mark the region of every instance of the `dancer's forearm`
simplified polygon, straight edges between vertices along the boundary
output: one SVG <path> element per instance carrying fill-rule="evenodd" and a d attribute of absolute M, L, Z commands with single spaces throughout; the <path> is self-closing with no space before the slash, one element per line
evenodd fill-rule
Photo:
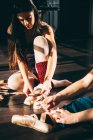
<path fill-rule="evenodd" d="M 18 59 L 18 65 L 22 75 L 24 81 L 27 82 L 28 80 L 28 72 L 24 63 Z"/>
<path fill-rule="evenodd" d="M 90 109 L 76 113 L 74 113 L 73 117 L 77 119 L 74 120 L 76 120 L 75 124 L 76 123 L 87 121 L 92 121 L 93 119 L 93 108 L 92 108 Z"/>
<path fill-rule="evenodd" d="M 72 84 L 63 90 L 59 92 L 59 93 L 55 95 L 57 99 L 58 97 L 60 99 L 60 101 L 72 98 L 77 95 L 78 95 L 89 87 L 93 84 L 93 75 L 91 72 L 89 73 L 82 79 Z"/>
<path fill-rule="evenodd" d="M 54 45 L 51 50 L 48 61 L 46 73 L 45 77 L 45 81 L 47 78 L 50 82 L 54 74 L 57 62 L 57 55 L 56 46 L 54 42 L 53 46 Z"/>

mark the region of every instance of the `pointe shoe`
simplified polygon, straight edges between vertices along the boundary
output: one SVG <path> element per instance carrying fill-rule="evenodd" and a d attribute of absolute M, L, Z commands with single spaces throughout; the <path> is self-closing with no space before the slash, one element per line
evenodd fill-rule
<path fill-rule="evenodd" d="M 33 104 L 33 109 L 34 113 L 39 114 L 43 113 L 41 112 L 45 112 L 45 111 L 42 106 L 42 102 L 44 98 L 42 94 L 41 96 L 38 96 L 37 99 Z"/>
<path fill-rule="evenodd" d="M 46 112 L 45 111 L 42 106 L 42 101 L 37 101 L 39 102 L 35 102 L 33 105 L 33 109 L 34 113 L 39 114 L 44 113 L 42 112 Z"/>
<path fill-rule="evenodd" d="M 38 86 L 34 87 L 34 94 L 37 96 L 41 95 L 41 91 L 42 91 L 43 84 L 39 84 Z"/>
<path fill-rule="evenodd" d="M 29 106 L 34 104 L 35 103 L 35 104 L 34 107 L 35 105 L 34 109 L 38 108 L 39 107 L 38 103 L 35 102 L 37 102 L 41 101 L 47 96 L 51 93 L 50 92 L 46 95 L 42 94 L 41 96 L 42 84 L 39 84 L 38 86 L 34 88 L 34 95 L 32 94 L 27 97 L 26 98 L 24 102 L 24 104 Z M 37 107 L 36 108 L 36 106 L 37 106 Z"/>
<path fill-rule="evenodd" d="M 39 120 L 37 116 L 38 115 L 33 114 L 31 115 L 23 115 L 25 116 L 17 115 L 13 115 L 12 118 L 11 122 L 14 124 L 21 126 L 22 126 L 34 129 L 43 133 L 50 133 L 48 132 L 52 131 L 53 126 L 44 122 Z"/>
<path fill-rule="evenodd" d="M 40 94 L 42 89 L 42 84 L 39 84 L 38 86 L 34 88 L 34 95 L 32 95 L 32 94 L 25 98 L 27 99 L 24 100 L 24 104 L 29 106 L 34 104 L 34 102 L 40 98 L 42 97 L 38 97 L 42 95 Z"/>
<path fill-rule="evenodd" d="M 43 95 L 38 96 L 30 95 L 27 97 L 26 98 L 24 101 L 24 104 L 29 106 L 34 104 L 35 102 L 40 101 L 44 99 Z"/>
<path fill-rule="evenodd" d="M 24 104 L 29 106 L 32 105 L 33 105 L 33 104 L 37 98 L 32 95 L 29 96 L 25 98 L 27 99 L 24 100 Z"/>

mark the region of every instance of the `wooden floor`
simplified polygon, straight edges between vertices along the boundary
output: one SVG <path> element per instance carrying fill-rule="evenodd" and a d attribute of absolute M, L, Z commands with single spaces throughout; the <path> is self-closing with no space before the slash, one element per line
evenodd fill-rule
<path fill-rule="evenodd" d="M 68 139 L 75 140 L 77 139 L 82 140 L 93 140 L 93 127 L 92 123 L 87 123 L 71 126 L 70 126 L 67 128 L 59 131 L 53 132 L 49 134 L 43 134 L 32 129 L 14 125 L 11 122 L 11 118 L 13 114 L 21 114 L 19 115 L 27 114 L 31 114 L 33 110 L 30 107 L 23 105 L 23 102 L 25 98 L 25 95 L 12 95 L 8 94 L 6 95 L 2 95 L 4 96 L 4 100 L 0 103 L 0 140 L 47 140 L 70 140 Z M 68 79 L 72 81 L 73 82 L 79 79 L 85 75 L 93 66 L 93 38 L 90 39 L 74 40 L 73 40 L 66 42 L 61 43 L 63 44 L 59 44 L 57 45 L 58 51 L 58 62 L 56 70 L 54 77 L 56 79 Z M 3 45 L 5 46 L 0 46 L 0 80 L 5 79 L 3 80 L 7 80 L 11 73 L 13 73 L 8 70 L 7 53 L 7 46 Z M 89 94 L 90 96 L 93 90 L 91 89 L 87 91 L 88 96 Z"/>

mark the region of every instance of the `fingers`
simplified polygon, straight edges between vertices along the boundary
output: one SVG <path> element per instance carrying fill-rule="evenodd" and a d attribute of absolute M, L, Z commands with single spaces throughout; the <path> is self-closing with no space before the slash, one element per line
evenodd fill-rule
<path fill-rule="evenodd" d="M 30 88 L 24 87 L 23 91 L 26 95 L 27 96 L 31 95 L 29 94 L 34 94 L 34 91 Z"/>
<path fill-rule="evenodd" d="M 56 121 L 54 122 L 66 124 L 71 124 L 76 122 L 76 118 L 73 117 L 73 114 L 66 110 L 62 109 L 58 109 L 56 110 L 50 111 L 49 115 Z"/>
<path fill-rule="evenodd" d="M 44 90 L 43 93 L 42 93 L 44 98 L 45 98 L 50 94 L 50 90 Z"/>
<path fill-rule="evenodd" d="M 42 105 L 43 103 L 43 108 L 47 110 L 48 109 L 52 108 L 54 105 L 53 101 L 53 97 L 52 96 L 48 96 L 50 97 L 47 97 L 43 100 Z"/>
<path fill-rule="evenodd" d="M 45 111 L 50 110 L 51 107 L 50 104 L 48 105 L 43 105 L 43 107 Z"/>
<path fill-rule="evenodd" d="M 48 91 L 47 87 L 44 85 L 42 87 L 41 94 L 45 94 L 46 95 Z"/>
<path fill-rule="evenodd" d="M 28 90 L 26 91 L 22 91 L 24 92 L 26 96 L 28 96 L 32 93 Z"/>
<path fill-rule="evenodd" d="M 55 114 L 55 110 L 49 110 L 45 113 L 49 115 L 53 122 L 56 122 L 56 120 L 53 114 Z"/>
<path fill-rule="evenodd" d="M 61 109 L 57 108 L 56 110 L 50 110 L 48 113 L 48 114 L 54 122 L 61 123 L 62 123 L 63 120 L 64 122 L 64 116 L 61 112 Z M 62 111 L 63 111 L 63 110 L 62 109 Z"/>
<path fill-rule="evenodd" d="M 34 91 L 40 89 L 42 89 L 43 85 L 44 84 L 41 84 L 37 85 L 35 88 L 34 86 Z"/>
<path fill-rule="evenodd" d="M 44 104 L 48 104 L 51 103 L 52 99 L 51 95 L 50 97 L 45 97 L 47 98 L 43 100 Z"/>
<path fill-rule="evenodd" d="M 56 110 L 49 110 L 51 111 L 47 113 L 53 121 L 54 122 L 60 122 L 60 117 L 58 113 L 57 114 Z"/>

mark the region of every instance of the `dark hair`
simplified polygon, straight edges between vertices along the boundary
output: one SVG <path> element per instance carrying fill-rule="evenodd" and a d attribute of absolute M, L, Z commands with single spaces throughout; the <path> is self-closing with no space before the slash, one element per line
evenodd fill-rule
<path fill-rule="evenodd" d="M 22 61 L 28 66 L 28 65 L 25 54 L 26 43 L 25 36 L 24 32 L 25 28 L 20 22 L 17 17 L 17 14 L 23 12 L 27 12 L 34 11 L 35 21 L 35 23 L 32 30 L 33 30 L 32 37 L 34 38 L 38 30 L 40 22 L 40 17 L 39 19 L 38 11 L 36 7 L 32 1 L 33 0 L 14 0 L 13 9 L 12 21 L 11 24 L 8 29 L 9 33 L 10 35 L 11 33 L 11 39 L 8 40 L 8 48 L 9 46 L 8 53 L 8 59 L 10 68 L 14 68 L 16 66 L 17 62 L 17 57 Z"/>
<path fill-rule="evenodd" d="M 32 0 L 14 0 L 13 9 L 13 11 L 16 15 L 18 13 L 32 11 L 33 9 L 37 10 L 37 9 Z"/>

